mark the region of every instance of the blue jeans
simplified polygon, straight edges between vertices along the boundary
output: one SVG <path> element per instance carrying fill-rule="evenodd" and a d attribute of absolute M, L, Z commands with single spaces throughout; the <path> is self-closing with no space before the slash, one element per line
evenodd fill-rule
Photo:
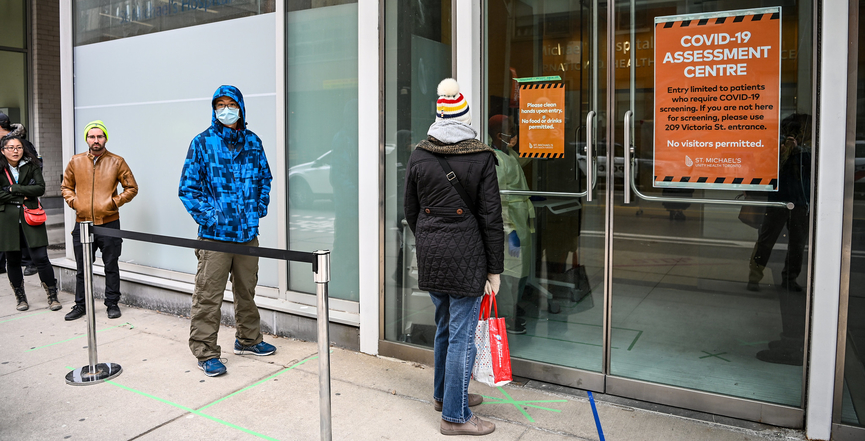
<path fill-rule="evenodd" d="M 462 297 L 430 292 L 431 298 L 436 308 L 435 312 L 436 330 L 434 348 L 434 399 L 443 403 L 442 419 L 456 423 L 464 423 L 473 417 L 468 405 L 468 388 L 476 353 L 474 339 L 482 297 Z"/>

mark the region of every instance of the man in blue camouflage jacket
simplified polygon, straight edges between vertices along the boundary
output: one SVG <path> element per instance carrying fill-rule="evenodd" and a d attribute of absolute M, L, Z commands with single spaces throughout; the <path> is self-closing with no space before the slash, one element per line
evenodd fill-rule
<path fill-rule="evenodd" d="M 258 246 L 258 220 L 267 214 L 272 177 L 260 137 L 246 128 L 247 118 L 242 94 L 236 87 L 223 85 L 217 89 L 212 98 L 212 122 L 210 127 L 196 136 L 190 144 L 180 180 L 179 197 L 187 210 L 199 226 L 198 232 L 199 240 L 232 243 L 247 246 Z M 235 354 L 271 355 L 277 349 L 264 341 L 260 330 L 260 317 L 254 298 L 258 275 L 258 257 L 196 249 L 195 253 L 198 261 L 193 298 L 189 347 L 198 360 L 198 366 L 209 376 L 218 376 L 227 371 L 220 359 L 221 349 L 216 340 L 221 318 L 220 308 L 229 274 L 231 278 L 237 329 L 234 350 Z"/>

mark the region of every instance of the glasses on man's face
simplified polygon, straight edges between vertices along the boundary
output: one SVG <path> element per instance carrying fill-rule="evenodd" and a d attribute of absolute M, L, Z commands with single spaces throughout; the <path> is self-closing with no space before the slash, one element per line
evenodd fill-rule
<path fill-rule="evenodd" d="M 227 107 L 227 108 L 235 110 L 239 108 L 238 104 L 234 103 L 218 103 L 214 106 L 216 110 L 221 110 Z"/>
<path fill-rule="evenodd" d="M 508 142 L 516 135 L 512 135 L 503 133 L 499 133 L 500 136 L 503 141 Z"/>
<path fill-rule="evenodd" d="M 107 138 L 103 135 L 90 135 L 86 137 L 88 138 L 86 139 L 93 141 L 106 139 Z"/>
<path fill-rule="evenodd" d="M 9 147 L 5 147 L 4 150 L 11 151 L 22 151 L 23 149 L 23 147 L 19 146 L 11 146 Z"/>

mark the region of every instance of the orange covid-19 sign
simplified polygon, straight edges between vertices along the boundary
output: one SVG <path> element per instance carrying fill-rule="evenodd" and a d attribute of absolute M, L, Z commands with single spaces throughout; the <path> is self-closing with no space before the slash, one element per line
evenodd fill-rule
<path fill-rule="evenodd" d="M 779 152 L 781 7 L 662 17 L 655 17 L 655 103 L 654 182 L 655 187 L 777 190 Z"/>

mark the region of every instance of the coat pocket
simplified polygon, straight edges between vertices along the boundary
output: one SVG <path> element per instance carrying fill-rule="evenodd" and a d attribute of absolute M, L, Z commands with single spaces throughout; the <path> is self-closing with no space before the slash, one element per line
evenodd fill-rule
<path fill-rule="evenodd" d="M 117 206 L 114 202 L 113 197 L 109 196 L 98 203 L 95 207 L 95 214 L 98 218 L 101 213 L 101 216 L 103 218 L 111 216 L 118 212 Z"/>

